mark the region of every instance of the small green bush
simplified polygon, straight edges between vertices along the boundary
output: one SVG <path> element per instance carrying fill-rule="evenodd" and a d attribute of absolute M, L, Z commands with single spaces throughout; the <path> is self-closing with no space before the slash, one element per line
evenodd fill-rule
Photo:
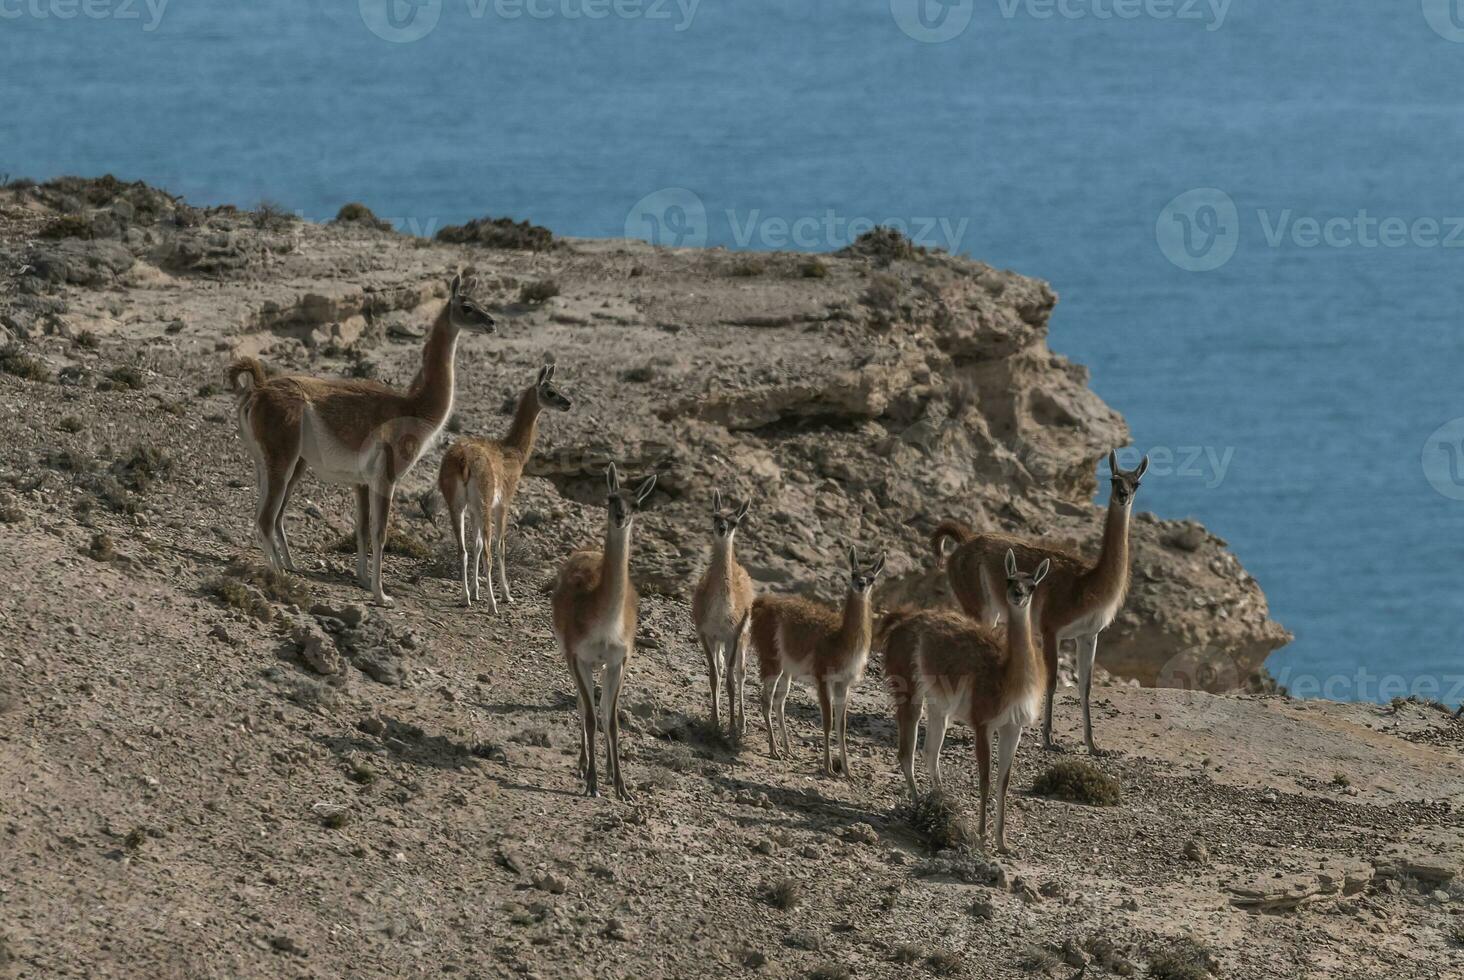
<path fill-rule="evenodd" d="M 735 261 L 728 273 L 734 277 L 757 277 L 763 275 L 766 270 L 766 263 L 759 257 L 745 257 Z"/>
<path fill-rule="evenodd" d="M 960 812 L 949 798 L 941 794 L 932 792 L 901 808 L 900 813 L 917 837 L 933 852 L 945 850 L 968 851 L 980 846 L 979 836 L 971 821 Z"/>
<path fill-rule="evenodd" d="M 902 232 L 894 227 L 878 226 L 859 236 L 855 242 L 840 251 L 841 255 L 866 257 L 874 259 L 878 265 L 887 265 L 893 261 L 911 259 L 926 254 L 928 249 L 916 245 Z"/>
<path fill-rule="evenodd" d="M 554 235 L 546 228 L 534 225 L 527 221 L 516 222 L 509 218 L 484 218 L 471 220 L 465 225 L 443 227 L 436 235 L 437 241 L 449 244 L 474 244 L 491 248 L 545 251 L 555 247 Z"/>
<path fill-rule="evenodd" d="M 1073 759 L 1061 761 L 1051 766 L 1034 781 L 1033 792 L 1038 795 L 1093 806 L 1115 806 L 1122 800 L 1122 788 L 1118 780 L 1104 773 L 1091 764 L 1082 760 Z"/>
<path fill-rule="evenodd" d="M 861 302 L 877 313 L 886 314 L 893 314 L 899 311 L 901 289 L 899 280 L 887 274 L 877 274 L 872 279 L 861 297 Z"/>
<path fill-rule="evenodd" d="M 143 390 L 146 386 L 146 380 L 141 370 L 134 366 L 128 365 L 121 365 L 112 369 L 106 374 L 104 382 L 99 386 L 99 390 L 121 390 L 136 391 Z"/>
<path fill-rule="evenodd" d="M 829 273 L 829 267 L 823 260 L 815 256 L 807 259 L 800 263 L 798 270 L 800 277 L 812 279 L 822 279 L 827 277 Z"/>
<path fill-rule="evenodd" d="M 57 428 L 61 431 L 71 434 L 80 433 L 85 426 L 77 416 L 65 416 L 58 421 Z"/>
<path fill-rule="evenodd" d="M 560 288 L 554 280 L 543 280 L 524 284 L 520 289 L 519 298 L 520 302 L 527 305 L 539 305 L 560 294 Z"/>
<path fill-rule="evenodd" d="M 97 335 L 93 331 L 83 330 L 76 334 L 72 341 L 75 346 L 87 350 L 97 350 L 100 346 L 100 341 Z"/>
<path fill-rule="evenodd" d="M 0 349 L 0 371 L 26 380 L 40 382 L 49 382 L 52 377 L 51 372 L 44 362 L 26 353 L 19 344 L 11 344 Z"/>
<path fill-rule="evenodd" d="M 804 894 L 803 885 L 796 879 L 785 877 L 769 885 L 765 890 L 765 897 L 769 904 L 779 909 L 786 911 L 792 910 L 802 903 Z"/>
<path fill-rule="evenodd" d="M 433 547 L 420 538 L 404 531 L 394 523 L 388 530 L 387 537 L 384 546 L 384 553 L 397 555 L 418 560 L 427 560 L 435 557 L 436 553 Z M 357 548 L 355 534 L 349 534 L 338 541 L 334 548 L 335 552 L 345 554 L 355 554 Z"/>
<path fill-rule="evenodd" d="M 1206 980 L 1218 969 L 1218 962 L 1208 948 L 1188 938 L 1179 938 L 1158 949 L 1148 951 L 1149 974 L 1159 980 Z"/>

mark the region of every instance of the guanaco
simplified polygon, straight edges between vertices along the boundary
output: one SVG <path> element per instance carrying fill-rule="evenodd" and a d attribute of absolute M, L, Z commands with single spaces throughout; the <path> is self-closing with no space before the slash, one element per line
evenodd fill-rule
<path fill-rule="evenodd" d="M 393 605 L 382 586 L 383 553 L 395 487 L 440 433 L 452 409 L 455 388 L 454 363 L 459 334 L 466 328 L 493 334 L 496 321 L 469 296 L 459 275 L 449 285 L 449 297 L 426 340 L 421 370 L 405 393 L 372 381 L 322 379 L 305 376 L 268 377 L 261 362 L 253 358 L 240 358 L 229 367 L 228 378 L 236 393 L 239 429 L 255 465 L 258 488 L 256 535 L 259 546 L 273 569 L 295 570 L 285 530 L 284 514 L 291 493 L 309 467 L 323 482 L 356 487 L 357 576 L 362 586 L 371 589 L 378 605 Z"/>
<path fill-rule="evenodd" d="M 572 401 L 554 384 L 555 364 L 542 366 L 535 381 L 520 394 L 509 430 L 501 440 L 467 438 L 456 441 L 445 454 L 439 469 L 438 485 L 448 509 L 451 527 L 461 560 L 463 592 L 466 606 L 480 600 L 479 567 L 486 553 L 489 576 L 489 605 L 495 616 L 499 610 L 491 575 L 496 560 L 499 585 L 506 603 L 513 603 L 506 569 L 505 544 L 507 519 L 527 460 L 531 457 L 537 434 L 538 420 L 542 410 L 569 411 Z"/>
<path fill-rule="evenodd" d="M 831 760 L 830 731 L 836 727 L 843 776 L 851 776 L 847 752 L 847 712 L 849 691 L 862 680 L 872 641 L 871 590 L 886 561 L 882 554 L 872 565 L 862 565 L 855 550 L 850 548 L 848 588 L 842 612 L 801 597 L 761 596 L 752 605 L 752 641 L 759 660 L 763 719 L 768 728 L 770 749 L 773 758 L 791 756 L 786 719 L 786 699 L 794 680 L 814 687 L 819 701 L 823 730 L 823 774 L 835 776 Z M 783 748 L 781 756 L 774 736 L 773 708 L 776 707 Z"/>
<path fill-rule="evenodd" d="M 919 797 L 914 772 L 914 753 L 922 705 L 929 712 L 924 755 L 933 792 L 943 792 L 939 757 L 949 719 L 965 720 L 976 733 L 980 802 L 979 834 L 985 840 L 992 737 L 997 738 L 998 762 L 996 832 L 998 850 L 1007 852 L 1005 829 L 1006 799 L 1011 767 L 1023 729 L 1037 720 L 1043 687 L 1043 670 L 1032 641 L 1031 606 L 1036 587 L 1046 578 L 1053 563 L 1045 558 L 1032 574 L 1019 573 L 1015 553 L 1009 549 L 1004 559 L 1006 637 L 954 610 L 896 611 L 883 620 L 879 633 L 885 656 L 886 682 L 894 702 L 898 733 L 898 757 L 912 800 Z"/>
<path fill-rule="evenodd" d="M 633 492 L 622 491 L 617 469 L 612 462 L 607 472 L 608 498 L 607 527 L 603 550 L 576 550 L 562 566 L 553 589 L 551 603 L 554 631 L 575 683 L 581 722 L 581 748 L 579 767 L 589 797 L 599 797 L 595 744 L 596 725 L 595 672 L 603 669 L 598 707 L 607 742 L 607 768 L 619 800 L 631 801 L 621 772 L 618 706 L 624 675 L 634 645 L 638 616 L 638 593 L 629 575 L 631 532 L 635 514 L 644 507 L 655 487 L 656 476 L 647 477 Z"/>
<path fill-rule="evenodd" d="M 692 619 L 706 657 L 710 682 L 711 720 L 720 725 L 720 693 L 724 668 L 729 711 L 728 731 L 743 734 L 746 729 L 744 694 L 746 673 L 745 656 L 754 593 L 751 578 L 734 556 L 734 537 L 751 509 L 749 500 L 730 510 L 724 509 L 721 490 L 714 490 L 712 521 L 714 535 L 711 560 L 693 595 Z"/>
<path fill-rule="evenodd" d="M 1146 455 L 1134 471 L 1120 469 L 1115 452 L 1110 452 L 1111 490 L 1100 554 L 1095 562 L 1049 544 L 1005 534 L 973 534 L 968 526 L 954 520 L 943 521 L 932 534 L 932 547 L 937 555 L 948 554 L 947 573 L 951 588 L 963 610 L 978 621 L 996 623 L 1004 617 L 1004 608 L 995 589 L 1005 552 L 1011 549 L 1024 565 L 1050 559 L 1052 569 L 1049 582 L 1034 610 L 1034 620 L 1041 632 L 1046 673 L 1046 693 L 1043 727 L 1044 749 L 1061 751 L 1051 734 L 1059 642 L 1070 639 L 1076 641 L 1085 743 L 1090 754 L 1102 755 L 1093 738 L 1090 705 L 1090 691 L 1099 633 L 1112 623 L 1123 603 L 1130 584 L 1129 528 L 1133 501 L 1149 463 Z"/>

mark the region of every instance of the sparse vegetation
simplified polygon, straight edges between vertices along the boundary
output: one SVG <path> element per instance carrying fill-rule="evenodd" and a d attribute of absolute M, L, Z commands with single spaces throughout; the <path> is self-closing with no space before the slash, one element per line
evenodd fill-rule
<path fill-rule="evenodd" d="M 450 244 L 474 244 L 491 248 L 545 251 L 555 247 L 554 235 L 546 228 L 534 225 L 527 221 L 516 222 L 509 218 L 484 218 L 471 220 L 465 225 L 443 227 L 436 235 L 437 241 Z"/>
<path fill-rule="evenodd" d="M 207 593 L 224 606 L 265 622 L 272 621 L 274 614 L 272 607 L 254 590 L 239 580 L 229 576 L 221 576 L 209 582 L 205 589 Z"/>
<path fill-rule="evenodd" d="M 960 976 L 966 972 L 964 958 L 953 950 L 941 949 L 930 952 L 926 958 L 926 963 L 931 972 L 938 976 Z"/>
<path fill-rule="evenodd" d="M 84 350 L 97 350 L 100 346 L 100 341 L 97 335 L 93 331 L 87 330 L 82 330 L 75 335 L 72 339 L 73 345 Z"/>
<path fill-rule="evenodd" d="M 629 383 L 648 383 L 654 380 L 656 376 L 655 368 L 648 363 L 625 370 L 620 375 L 620 380 Z"/>
<path fill-rule="evenodd" d="M 1208 948 L 1188 938 L 1174 939 L 1162 948 L 1146 952 L 1150 975 L 1158 980 L 1205 980 L 1217 970 L 1219 964 Z"/>
<path fill-rule="evenodd" d="M 262 200 L 252 213 L 253 222 L 258 230 L 268 231 L 286 227 L 298 219 L 282 205 L 270 200 Z"/>
<path fill-rule="evenodd" d="M 91 223 L 82 215 L 73 214 L 60 216 L 45 224 L 37 233 L 37 237 L 42 240 L 55 241 L 66 239 L 75 239 L 90 240 L 95 236 Z"/>
<path fill-rule="evenodd" d="M 901 289 L 899 279 L 887 274 L 875 274 L 861 296 L 861 302 L 877 313 L 891 315 L 899 311 Z"/>
<path fill-rule="evenodd" d="M 1050 949 L 1035 946 L 1028 949 L 1018 961 L 1019 967 L 1028 973 L 1046 973 L 1056 968 L 1061 962 L 1060 958 Z"/>
<path fill-rule="evenodd" d="M 896 962 L 906 964 L 912 964 L 920 961 L 926 955 L 923 947 L 917 944 L 910 943 L 897 946 L 890 957 Z"/>
<path fill-rule="evenodd" d="M 141 827 L 131 829 L 124 839 L 124 847 L 129 851 L 137 851 L 147 841 L 148 835 L 145 829 Z"/>
<path fill-rule="evenodd" d="M 1033 785 L 1033 792 L 1038 795 L 1093 806 L 1115 806 L 1122 800 L 1122 788 L 1117 779 L 1106 774 L 1090 763 L 1076 759 L 1058 761 L 1038 776 Z"/>
<path fill-rule="evenodd" d="M 393 524 L 388 530 L 384 546 L 384 553 L 420 560 L 429 560 L 436 556 L 436 550 L 425 541 Z M 349 534 L 338 541 L 333 549 L 336 553 L 355 554 L 357 548 L 355 534 Z"/>
<path fill-rule="evenodd" d="M 152 446 L 137 444 L 126 454 L 115 459 L 110 467 L 110 471 L 125 488 L 138 493 L 145 493 L 157 482 L 169 476 L 174 468 L 174 461 L 169 454 Z"/>
<path fill-rule="evenodd" d="M 900 808 L 900 814 L 920 840 L 933 852 L 946 850 L 967 851 L 980 846 L 977 828 L 971 820 L 961 813 L 949 798 L 937 793 L 930 793 Z"/>
<path fill-rule="evenodd" d="M 762 259 L 754 256 L 740 258 L 734 262 L 728 273 L 734 277 L 757 277 L 763 275 L 766 271 L 766 264 Z"/>
<path fill-rule="evenodd" d="M 75 416 L 65 416 L 58 421 L 57 427 L 60 431 L 72 434 L 81 432 L 84 426 L 81 420 Z"/>
<path fill-rule="evenodd" d="M 120 365 L 108 371 L 103 382 L 98 385 L 98 390 L 119 390 L 140 391 L 146 387 L 146 379 L 139 368 L 129 365 Z"/>
<path fill-rule="evenodd" d="M 49 382 L 52 377 L 50 369 L 40 360 L 30 355 L 18 344 L 11 343 L 0 349 L 0 371 L 26 380 L 38 382 Z"/>
<path fill-rule="evenodd" d="M 377 217 L 369 207 L 359 202 L 350 202 L 340 208 L 334 220 L 338 223 L 357 224 L 384 231 L 393 229 L 391 224 Z"/>
<path fill-rule="evenodd" d="M 841 964 L 831 963 L 819 966 L 808 972 L 809 980 L 851 980 L 852 975 L 849 969 Z"/>
<path fill-rule="evenodd" d="M 285 575 L 266 566 L 235 564 L 224 574 L 214 579 L 206 585 L 204 591 L 221 604 L 265 622 L 271 621 L 274 617 L 272 603 L 308 607 L 311 601 L 308 591 Z"/>
<path fill-rule="evenodd" d="M 911 259 L 927 254 L 927 249 L 914 243 L 904 232 L 890 226 L 878 226 L 859 236 L 853 243 L 841 250 L 838 254 L 845 256 L 860 256 L 873 259 L 879 265 L 884 266 L 894 261 Z"/>
<path fill-rule="evenodd" d="M 764 891 L 764 896 L 770 905 L 785 911 L 794 909 L 803 901 L 804 891 L 802 884 L 794 878 L 784 877 L 766 887 Z"/>
<path fill-rule="evenodd" d="M 1331 785 L 1340 789 L 1345 789 L 1351 786 L 1351 779 L 1346 773 L 1338 772 L 1332 776 Z"/>
<path fill-rule="evenodd" d="M 370 765 L 364 762 L 358 761 L 353 763 L 347 775 L 350 780 L 363 786 L 373 784 L 377 778 L 377 773 Z"/>
<path fill-rule="evenodd" d="M 554 280 L 543 280 L 526 283 L 520 288 L 519 301 L 527 305 L 539 305 L 559 295 L 561 290 Z"/>
<path fill-rule="evenodd" d="M 798 265 L 798 273 L 801 278 L 818 279 L 826 278 L 829 273 L 829 266 L 820 258 L 815 256 L 804 260 Z"/>
<path fill-rule="evenodd" d="M 208 382 L 198 388 L 197 393 L 198 397 L 204 398 L 211 397 L 224 393 L 225 390 L 222 385 L 215 382 Z"/>
<path fill-rule="evenodd" d="M 106 532 L 93 535 L 87 551 L 88 556 L 99 562 L 109 562 L 118 557 L 113 539 Z"/>
<path fill-rule="evenodd" d="M 0 498 L 0 524 L 11 524 L 20 523 L 24 517 L 24 513 L 15 502 L 8 498 Z"/>

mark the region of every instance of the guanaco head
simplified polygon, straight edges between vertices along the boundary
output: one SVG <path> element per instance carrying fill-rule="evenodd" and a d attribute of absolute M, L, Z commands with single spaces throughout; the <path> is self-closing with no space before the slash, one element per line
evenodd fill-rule
<path fill-rule="evenodd" d="M 541 408 L 546 408 L 558 411 L 567 411 L 571 408 L 572 402 L 553 382 L 556 366 L 552 364 L 547 364 L 540 368 L 535 387 L 537 400 Z"/>
<path fill-rule="evenodd" d="M 882 553 L 872 564 L 863 565 L 858 557 L 857 550 L 851 547 L 849 553 L 850 579 L 850 588 L 851 592 L 861 596 L 866 596 L 870 593 L 877 578 L 884 568 L 885 562 L 885 557 Z"/>
<path fill-rule="evenodd" d="M 471 281 L 465 284 L 461 275 L 455 275 L 450 283 L 449 320 L 455 329 L 475 329 L 490 334 L 496 331 L 496 322 L 471 296 L 473 284 Z"/>
<path fill-rule="evenodd" d="M 1141 480 L 1149 465 L 1149 457 L 1145 455 L 1137 468 L 1131 471 L 1126 471 L 1120 468 L 1117 461 L 1116 452 L 1110 451 L 1109 461 L 1112 481 L 1112 490 L 1113 500 L 1121 506 L 1127 506 L 1135 496 Z"/>
<path fill-rule="evenodd" d="M 714 490 L 713 507 L 713 528 L 715 536 L 718 540 L 730 541 L 750 510 L 750 501 L 745 501 L 732 510 L 724 509 L 724 501 L 720 490 Z"/>
<path fill-rule="evenodd" d="M 618 530 L 627 529 L 632 523 L 635 513 L 643 508 L 646 501 L 654 490 L 656 479 L 655 475 L 648 477 L 639 484 L 633 492 L 622 490 L 616 465 L 612 462 L 607 470 L 608 504 L 611 526 Z"/>
<path fill-rule="evenodd" d="M 1031 602 L 1037 586 L 1049 573 L 1051 562 L 1045 558 L 1032 574 L 1018 572 L 1016 557 L 1012 549 L 1008 549 L 1005 560 L 1005 567 L 1007 578 L 1007 601 L 1012 610 L 1019 610 L 1028 606 Z"/>

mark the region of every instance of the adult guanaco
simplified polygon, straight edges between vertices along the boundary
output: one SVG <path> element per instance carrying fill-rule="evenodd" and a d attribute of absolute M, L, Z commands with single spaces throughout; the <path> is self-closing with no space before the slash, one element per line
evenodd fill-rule
<path fill-rule="evenodd" d="M 531 456 L 536 439 L 539 416 L 543 410 L 568 411 L 572 401 L 554 384 L 555 365 L 542 366 L 535 381 L 520 394 L 509 430 L 502 439 L 463 438 L 455 442 L 445 454 L 439 468 L 438 485 L 448 509 L 451 527 L 461 560 L 463 592 L 466 605 L 481 599 L 478 571 L 486 553 L 489 570 L 489 604 L 494 615 L 499 611 L 491 574 L 496 559 L 498 582 L 506 603 L 513 603 L 506 570 L 505 544 L 507 519 L 525 464 Z"/>
<path fill-rule="evenodd" d="M 1006 853 L 1006 799 L 1011 767 L 1023 729 L 1037 720 L 1043 689 L 1044 671 L 1033 642 L 1031 607 L 1036 588 L 1047 576 L 1052 563 L 1045 558 L 1032 574 L 1019 572 L 1014 551 L 1006 551 L 1003 605 L 1007 626 L 1004 635 L 954 610 L 896 611 L 885 618 L 878 633 L 884 651 L 886 682 L 894 703 L 898 732 L 898 757 L 912 800 L 919 796 L 914 773 L 914 753 L 922 706 L 927 710 L 928 720 L 924 754 L 932 791 L 943 792 L 939 755 L 950 718 L 967 722 L 976 734 L 980 803 L 979 834 L 985 840 L 992 739 L 996 738 L 998 758 L 996 832 L 998 850 Z"/>
<path fill-rule="evenodd" d="M 823 731 L 823 773 L 829 776 L 836 775 L 832 766 L 830 734 L 836 727 L 843 776 L 851 776 L 847 751 L 847 712 L 849 691 L 862 680 L 872 641 L 871 590 L 886 561 L 882 555 L 870 565 L 861 564 L 856 551 L 850 548 L 848 588 L 842 612 L 802 597 L 761 596 L 752 603 L 752 641 L 759 660 L 763 717 L 768 729 L 771 755 L 775 758 L 791 755 L 786 720 L 786 700 L 793 681 L 813 685 L 819 701 Z M 772 723 L 775 706 L 783 747 L 780 756 Z"/>
<path fill-rule="evenodd" d="M 724 669 L 729 712 L 728 731 L 743 734 L 746 729 L 744 694 L 746 673 L 745 656 L 754 593 L 751 578 L 734 556 L 734 537 L 750 511 L 750 502 L 745 501 L 733 509 L 724 509 L 721 490 L 714 490 L 712 524 L 714 534 L 711 561 L 695 590 L 692 603 L 692 619 L 706 657 L 710 682 L 711 718 L 714 724 L 720 724 L 720 693 Z"/>
<path fill-rule="evenodd" d="M 284 513 L 292 491 L 309 468 L 325 483 L 355 486 L 357 497 L 356 535 L 358 579 L 382 606 L 393 604 L 382 588 L 382 558 L 395 487 L 437 437 L 451 412 L 455 387 L 454 364 L 459 335 L 467 328 L 493 333 L 496 321 L 471 298 L 459 275 L 449 284 L 449 297 L 426 339 L 422 367 L 406 392 L 372 381 L 323 379 L 305 376 L 268 377 L 260 361 L 247 357 L 233 362 L 227 374 L 236 393 L 239 429 L 255 465 L 258 488 L 256 538 L 266 558 L 275 570 L 295 568 L 285 531 Z"/>
<path fill-rule="evenodd" d="M 1099 633 L 1112 622 L 1124 602 L 1130 582 L 1129 528 L 1133 501 L 1149 463 L 1147 455 L 1133 471 L 1120 468 L 1115 453 L 1110 451 L 1111 493 L 1106 515 L 1100 554 L 1095 562 L 1053 545 L 1006 534 L 975 534 L 960 521 L 943 521 L 932 534 L 932 547 L 937 555 L 947 554 L 947 574 L 953 592 L 965 613 L 981 622 L 998 623 L 1005 614 L 997 590 L 1004 554 L 1010 549 L 1024 565 L 1034 565 L 1044 560 L 1052 561 L 1050 578 L 1032 615 L 1042 637 L 1046 676 L 1043 740 L 1045 749 L 1062 750 L 1051 736 L 1059 641 L 1070 639 L 1076 641 L 1085 743 L 1090 754 L 1105 754 L 1094 744 L 1089 696 Z"/>
<path fill-rule="evenodd" d="M 554 632 L 575 682 L 581 723 L 580 772 L 585 779 L 587 796 L 599 797 L 595 744 L 596 726 L 595 671 L 602 670 L 598 708 L 607 743 L 607 768 L 619 799 L 631 800 L 621 772 L 618 705 L 624 674 L 634 646 L 638 615 L 638 594 L 629 574 L 632 523 L 654 490 L 657 477 L 649 476 L 631 492 L 622 490 L 617 469 L 612 462 L 607 472 L 608 496 L 607 527 L 603 550 L 576 550 L 561 567 L 552 592 L 551 604 Z"/>

